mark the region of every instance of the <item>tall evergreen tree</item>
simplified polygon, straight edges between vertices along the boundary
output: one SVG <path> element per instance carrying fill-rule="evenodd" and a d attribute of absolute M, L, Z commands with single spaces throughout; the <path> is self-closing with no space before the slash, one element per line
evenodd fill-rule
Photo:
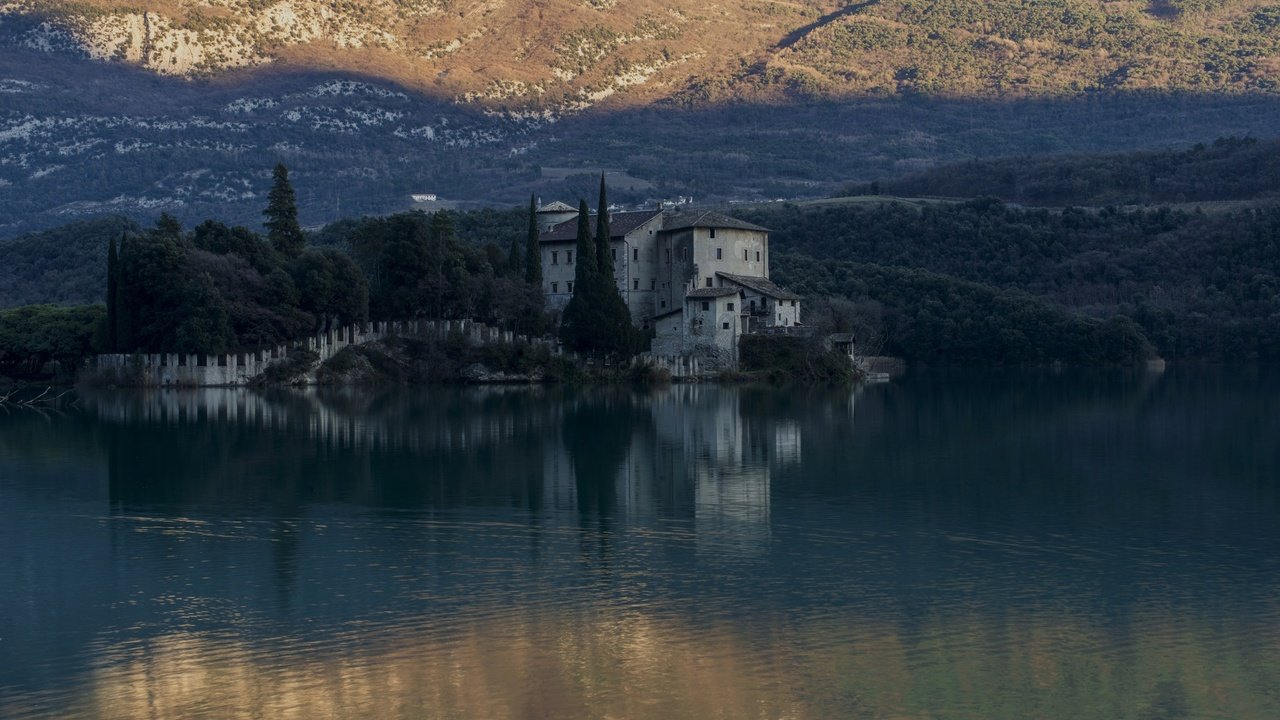
<path fill-rule="evenodd" d="M 156 235 L 180 242 L 182 239 L 182 226 L 179 220 L 167 212 L 163 212 L 158 219 L 156 223 L 156 227 L 152 232 Z"/>
<path fill-rule="evenodd" d="M 579 210 L 577 248 L 578 258 L 575 270 L 575 284 L 574 293 L 564 312 L 561 328 L 561 338 L 573 349 L 602 357 L 628 357 L 633 352 L 636 335 L 628 309 L 619 292 L 610 271 L 612 264 L 607 251 L 603 254 L 606 273 L 601 271 L 599 245 L 591 239 L 589 215 L 586 202 L 582 199 Z"/>
<path fill-rule="evenodd" d="M 127 234 L 122 234 L 117 260 L 115 298 L 116 318 L 116 333 L 115 352 L 127 352 L 135 349 L 135 341 L 136 323 L 134 305 L 130 292 L 130 273 L 129 266 L 132 244 L 128 241 Z"/>
<path fill-rule="evenodd" d="M 577 225 L 575 279 L 576 289 L 583 289 L 595 279 L 597 272 L 597 257 L 591 233 L 588 207 L 585 199 L 580 199 L 579 213 Z"/>
<path fill-rule="evenodd" d="M 524 269 L 525 279 L 529 284 L 541 285 L 542 277 L 541 258 L 539 242 L 540 234 L 537 219 L 537 206 L 535 196 L 531 194 L 530 200 L 528 224 L 528 232 L 526 244 Z"/>
<path fill-rule="evenodd" d="M 305 247 L 305 239 L 299 224 L 295 193 L 290 183 L 286 166 L 282 163 L 278 163 L 273 170 L 273 186 L 268 195 L 268 203 L 264 213 L 267 219 L 265 223 L 270 241 L 276 250 L 287 257 L 298 257 Z"/>
<path fill-rule="evenodd" d="M 108 352 L 116 352 L 118 344 L 117 328 L 118 324 L 117 306 L 118 286 L 118 276 L 119 268 L 116 239 L 112 237 L 109 242 L 107 258 L 107 288 L 106 292 L 107 310 L 107 321 L 106 343 Z"/>
<path fill-rule="evenodd" d="M 614 267 L 611 249 L 611 235 L 606 192 L 605 177 L 602 172 L 600 180 L 596 233 L 597 259 L 597 269 L 603 279 L 613 282 L 613 273 Z"/>
<path fill-rule="evenodd" d="M 506 274 L 512 277 L 520 277 L 522 273 L 522 267 L 523 251 L 520 240 L 518 235 L 513 234 L 511 241 L 507 259 L 507 269 Z"/>

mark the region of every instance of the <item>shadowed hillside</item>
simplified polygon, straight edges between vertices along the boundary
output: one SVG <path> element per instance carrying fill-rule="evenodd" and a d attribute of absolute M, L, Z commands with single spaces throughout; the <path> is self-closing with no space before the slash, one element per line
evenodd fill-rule
<path fill-rule="evenodd" d="M 944 163 L 1013 154 L 1087 153 L 1184 146 L 1225 135 L 1280 136 L 1280 98 L 1262 95 L 1218 96 L 1113 93 L 1070 98 L 998 101 L 903 97 L 776 106 L 740 103 L 696 108 L 652 107 L 585 112 L 567 117 L 497 115 L 438 101 L 403 88 L 348 75 L 271 72 L 242 83 L 157 77 L 150 72 L 25 49 L 0 50 L 0 206 L 0 238 L 104 214 L 122 214 L 148 223 L 165 210 L 191 226 L 209 217 L 253 226 L 260 222 L 272 161 L 284 161 L 292 170 L 304 225 L 315 226 L 344 217 L 408 210 L 411 193 L 439 193 L 446 203 L 516 205 L 532 194 L 571 200 L 591 194 L 601 171 L 610 173 L 611 197 L 623 204 L 690 194 L 701 202 L 826 196 L 852 182 L 897 177 Z"/>
<path fill-rule="evenodd" d="M 1280 196 L 1280 140 L 1260 141 L 1250 138 L 1221 138 L 1209 145 L 1199 144 L 1187 150 L 1148 151 L 1122 154 L 1022 157 L 971 161 L 942 167 L 896 179 L 851 185 L 840 194 L 857 195 L 882 193 L 906 197 L 927 196 L 964 197 L 991 196 L 1022 204 L 1052 206 L 1085 206 L 1273 200 Z"/>

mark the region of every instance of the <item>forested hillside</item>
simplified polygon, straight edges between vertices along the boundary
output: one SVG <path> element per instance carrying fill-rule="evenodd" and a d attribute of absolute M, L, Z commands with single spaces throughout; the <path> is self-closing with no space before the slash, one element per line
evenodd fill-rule
<path fill-rule="evenodd" d="M 745 218 L 773 229 L 771 247 L 819 259 L 925 271 L 958 280 L 1027 293 L 1083 315 L 1103 320 L 1122 314 L 1137 321 L 1160 353 L 1169 358 L 1280 359 L 1280 206 L 1211 213 L 1178 211 L 1165 208 L 1056 211 L 1010 207 L 993 198 L 955 204 L 874 203 L 812 208 L 791 207 L 740 213 Z M 786 269 L 788 282 L 820 293 L 836 287 L 807 274 Z M 861 299 L 879 300 L 874 292 L 858 291 Z M 944 308 L 949 306 L 945 293 L 940 299 Z M 905 294 L 903 303 L 917 302 Z"/>
<path fill-rule="evenodd" d="M 0 308 L 32 304 L 76 305 L 103 301 L 105 296 L 106 256 L 108 242 L 113 238 L 118 240 L 124 231 L 137 231 L 139 225 L 123 217 L 105 217 L 96 220 L 75 222 L 49 230 L 0 241 Z"/>
<path fill-rule="evenodd" d="M 798 254 L 775 255 L 775 279 L 805 294 L 811 305 L 806 311 L 806 322 L 854 331 L 871 351 L 927 363 L 968 364 L 1042 365 L 1056 362 L 1085 365 L 1128 365 L 1156 354 L 1141 329 L 1128 317 L 1114 316 L 1105 321 L 1076 314 L 1040 297 L 916 269 L 824 260 Z"/>
<path fill-rule="evenodd" d="M 829 207 L 778 206 L 768 210 L 734 209 L 735 214 L 771 228 L 775 278 L 808 296 L 806 318 L 883 335 L 888 347 L 915 360 L 1034 362 L 1049 359 L 1093 363 L 1148 343 L 1162 356 L 1177 359 L 1280 359 L 1280 208 L 1270 207 L 1207 213 L 1155 208 L 1125 210 L 1025 209 L 988 199 L 959 203 L 876 203 Z M 531 323 L 538 299 L 524 294 L 508 268 L 509 245 L 522 234 L 523 209 L 448 214 L 457 244 L 437 281 L 430 271 L 436 261 L 421 257 L 422 294 L 439 282 L 451 289 L 439 300 L 450 315 L 481 317 L 496 324 Z M 122 221 L 77 225 L 0 244 L 0 263 L 14 278 L 6 304 L 101 302 L 105 242 Z M 389 297 L 378 290 L 379 260 L 390 239 L 431 236 L 426 215 L 410 215 L 381 219 L 347 220 L 312 236 L 312 245 L 350 252 L 371 283 L 374 316 L 396 316 Z M 180 276 L 209 272 L 226 299 L 242 297 L 243 281 L 225 275 L 229 260 L 215 260 L 207 252 L 233 252 L 219 238 L 249 238 L 253 235 L 210 222 L 197 227 L 188 240 L 200 249 Z M 20 273 L 48 266 L 56 255 L 59 273 L 34 277 Z M 255 326 L 247 320 L 232 322 L 238 338 Z M 260 259 L 255 275 L 272 269 Z"/>
<path fill-rule="evenodd" d="M 905 197 L 961 197 L 990 196 L 1021 204 L 1045 206 L 1092 206 L 1280 199 L 1280 140 L 1259 141 L 1253 138 L 1220 138 L 1209 145 L 1199 143 L 1189 149 L 1148 151 L 1114 154 L 1027 156 L 985 160 L 972 160 L 898 178 L 847 186 L 840 195 L 884 194 Z"/>

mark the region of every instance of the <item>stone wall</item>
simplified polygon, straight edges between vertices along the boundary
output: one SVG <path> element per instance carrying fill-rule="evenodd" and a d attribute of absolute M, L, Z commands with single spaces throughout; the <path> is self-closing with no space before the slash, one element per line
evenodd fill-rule
<path fill-rule="evenodd" d="M 697 357 L 689 355 L 665 355 L 645 354 L 640 357 L 640 362 L 650 367 L 667 371 L 674 380 L 693 380 L 713 376 L 717 371 L 709 371 L 703 368 Z"/>
<path fill-rule="evenodd" d="M 413 320 L 352 325 L 320 333 L 292 343 L 254 351 L 219 355 L 187 354 L 100 354 L 89 361 L 89 369 L 102 374 L 113 373 L 138 385 L 165 387 L 228 387 L 248 385 L 271 366 L 288 358 L 291 352 L 312 351 L 318 355 L 317 364 L 327 361 L 346 347 L 374 342 L 395 335 L 423 336 L 443 338 L 456 331 L 472 344 L 508 344 L 522 342 L 546 348 L 557 354 L 563 353 L 557 341 L 547 337 L 531 338 L 469 320 Z"/>

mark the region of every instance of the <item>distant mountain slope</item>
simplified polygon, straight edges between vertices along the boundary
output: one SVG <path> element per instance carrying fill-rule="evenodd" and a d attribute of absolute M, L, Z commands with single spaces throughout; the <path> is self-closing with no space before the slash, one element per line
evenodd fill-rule
<path fill-rule="evenodd" d="M 1280 136 L 1280 94 L 1267 84 L 1278 32 L 1265 6 L 1222 0 L 1193 12 L 1185 0 L 1154 8 L 1144 3 L 1059 1 L 972 3 L 892 0 L 854 5 L 737 0 L 718 4 L 549 0 L 315 2 L 252 0 L 0 0 L 0 238 L 103 214 L 121 214 L 148 222 L 164 210 L 191 224 L 210 216 L 257 225 L 272 163 L 283 160 L 293 171 L 304 223 L 312 227 L 341 217 L 409 209 L 411 194 L 439 194 L 445 203 L 515 205 L 535 194 L 572 200 L 592 193 L 600 172 L 609 172 L 612 199 L 625 203 L 690 195 L 701 202 L 825 196 L 852 182 L 899 177 L 943 164 L 996 156 L 1110 152 L 1184 146 L 1222 136 Z M 1121 67 L 1149 67 L 1134 54 L 1180 62 L 1162 76 L 1129 72 L 1124 83 L 1095 81 Z M 867 23 L 911 29 L 869 50 L 848 38 Z M 1020 49 L 999 66 L 977 62 L 994 48 L 986 37 L 1012 38 Z M 1047 82 L 1010 82 L 1029 53 L 1063 62 L 1032 64 Z M 1204 76 L 1208 53 L 1225 54 L 1239 71 Z M 651 73 L 634 65 L 651 57 L 675 62 Z"/>
<path fill-rule="evenodd" d="M 319 0 L 0 0 L 0 13 L 43 21 L 24 41 L 29 47 L 74 46 L 93 58 L 131 63 L 162 74 L 192 76 L 271 64 L 311 70 L 359 72 L 444 98 L 506 106 L 576 109 L 606 100 L 634 105 L 672 96 L 690 102 L 731 99 L 756 101 L 796 95 L 827 97 L 904 92 L 975 96 L 1066 94 L 1113 88 L 1205 92 L 1276 91 L 1280 64 L 1280 8 L 1253 0 L 989 0 L 869 0 L 847 3 L 824 0 L 663 0 L 363 0 L 352 4 Z"/>
<path fill-rule="evenodd" d="M 1210 144 L 1200 144 L 1185 150 L 1141 151 L 1133 153 L 1001 158 L 948 165 L 896 179 L 851 185 L 840 193 L 846 195 L 884 194 L 905 197 L 965 197 L 994 196 L 1010 202 L 1043 206 L 1091 206 L 1228 201 L 1280 200 L 1280 140 L 1259 141 L 1251 138 L 1221 138 Z"/>
<path fill-rule="evenodd" d="M 411 193 L 437 193 L 446 201 L 511 206 L 527 202 L 530 193 L 569 200 L 592 196 L 600 171 L 610 171 L 611 198 L 624 203 L 691 194 L 698 202 L 828 196 L 851 182 L 897 177 L 944 163 L 1010 154 L 1083 153 L 1185 145 L 1225 135 L 1280 136 L 1280 98 L 1266 95 L 1210 96 L 1128 94 L 996 102 L 912 97 L 773 105 L 736 103 L 696 109 L 662 106 L 581 113 L 565 117 L 487 112 L 431 99 L 395 85 L 328 73 L 262 73 L 243 83 L 167 78 L 136 69 L 10 46 L 0 50 L 0 238 L 103 214 L 122 214 L 148 223 L 165 210 L 191 225 L 207 217 L 258 225 L 273 163 L 287 162 L 298 191 L 302 221 L 310 227 L 344 217 L 409 209 Z"/>

